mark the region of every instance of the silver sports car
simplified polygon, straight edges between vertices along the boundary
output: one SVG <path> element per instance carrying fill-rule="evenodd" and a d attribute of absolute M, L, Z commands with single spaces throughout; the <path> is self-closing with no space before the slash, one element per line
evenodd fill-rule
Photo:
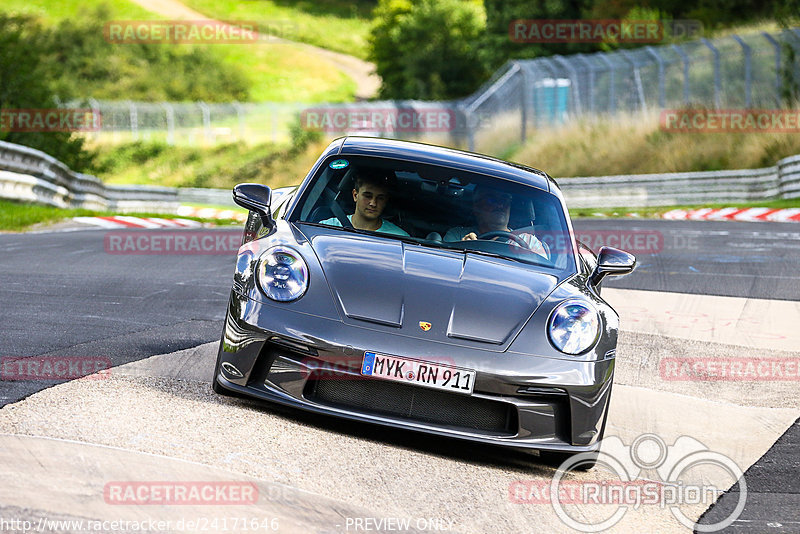
<path fill-rule="evenodd" d="M 636 264 L 632 255 L 605 246 L 596 257 L 576 243 L 564 200 L 555 181 L 542 171 L 475 154 L 416 143 L 374 138 L 347 137 L 334 141 L 320 157 L 300 186 L 274 199 L 268 186 L 242 183 L 234 189 L 234 200 L 251 211 L 237 260 L 226 320 L 213 380 L 216 393 L 243 395 L 336 417 L 527 450 L 554 457 L 595 450 L 603 434 L 611 394 L 618 330 L 618 315 L 599 295 L 603 277 L 630 273 Z"/>

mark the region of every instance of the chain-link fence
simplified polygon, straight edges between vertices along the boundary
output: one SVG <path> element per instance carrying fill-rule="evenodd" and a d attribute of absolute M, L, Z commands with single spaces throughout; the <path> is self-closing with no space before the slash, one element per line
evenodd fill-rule
<path fill-rule="evenodd" d="M 172 145 L 209 145 L 242 141 L 284 143 L 289 141 L 290 125 L 296 118 L 298 112 L 306 106 L 298 104 L 248 103 L 177 103 L 165 102 L 155 103 L 124 101 L 99 101 L 91 99 L 87 101 L 71 102 L 69 107 L 89 107 L 102 118 L 99 131 L 88 134 L 104 142 L 118 143 L 142 140 L 162 141 Z"/>
<path fill-rule="evenodd" d="M 550 57 L 510 62 L 476 93 L 462 102 L 469 128 L 469 148 L 481 150 L 510 142 L 524 142 L 530 129 L 565 123 L 578 117 L 596 115 L 608 116 L 680 108 L 699 107 L 717 109 L 783 108 L 797 105 L 800 80 L 800 28 L 773 34 L 762 32 L 741 37 L 734 35 L 712 40 L 705 39 L 679 44 L 602 53 Z"/>
<path fill-rule="evenodd" d="M 800 28 L 772 34 L 764 32 L 740 37 L 736 35 L 711 40 L 703 39 L 687 43 L 603 53 L 556 56 L 509 62 L 469 98 L 452 102 L 387 101 L 320 105 L 256 103 L 158 103 L 90 101 L 70 103 L 72 107 L 89 107 L 100 113 L 102 124 L 100 131 L 88 134 L 108 143 L 138 140 L 161 140 L 170 144 L 211 145 L 230 141 L 289 143 L 293 127 L 331 134 L 357 133 L 407 139 L 418 139 L 498 154 L 511 145 L 525 141 L 530 130 L 558 125 L 583 116 L 608 116 L 689 107 L 724 109 L 780 108 L 797 105 L 797 89 L 800 84 Z"/>

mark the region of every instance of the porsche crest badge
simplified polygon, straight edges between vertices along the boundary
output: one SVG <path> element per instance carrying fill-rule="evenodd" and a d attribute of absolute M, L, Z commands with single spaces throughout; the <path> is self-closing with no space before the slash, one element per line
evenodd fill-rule
<path fill-rule="evenodd" d="M 424 331 L 428 331 L 431 329 L 432 325 L 430 322 L 420 321 L 419 323 L 419 327 Z"/>

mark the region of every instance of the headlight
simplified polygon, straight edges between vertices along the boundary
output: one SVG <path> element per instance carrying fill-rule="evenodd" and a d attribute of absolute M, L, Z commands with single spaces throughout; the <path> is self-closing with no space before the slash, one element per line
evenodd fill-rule
<path fill-rule="evenodd" d="M 558 350 L 567 354 L 577 355 L 589 349 L 596 342 L 599 332 L 599 317 L 597 312 L 587 303 L 577 300 L 569 300 L 560 304 L 551 315 L 548 325 L 549 336 L 552 343 Z"/>
<path fill-rule="evenodd" d="M 295 300 L 301 297 L 306 291 L 308 284 L 308 268 L 301 255 L 293 250 L 286 247 L 277 246 L 267 250 L 261 256 L 258 269 L 258 282 L 263 293 L 272 300 L 283 302 Z"/>

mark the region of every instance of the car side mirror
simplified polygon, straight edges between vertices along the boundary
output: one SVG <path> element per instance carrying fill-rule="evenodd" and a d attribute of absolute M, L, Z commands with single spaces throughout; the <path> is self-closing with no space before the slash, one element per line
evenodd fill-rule
<path fill-rule="evenodd" d="M 264 226 L 268 229 L 273 229 L 275 222 L 271 213 L 270 205 L 271 201 L 271 189 L 264 185 L 252 183 L 243 183 L 235 186 L 233 190 L 233 199 L 235 203 L 259 215 Z"/>
<path fill-rule="evenodd" d="M 594 270 L 590 276 L 590 282 L 593 286 L 597 287 L 606 275 L 623 275 L 631 273 L 635 269 L 636 263 L 636 259 L 632 254 L 610 247 L 605 246 L 600 249 L 597 259 L 597 264 Z"/>

